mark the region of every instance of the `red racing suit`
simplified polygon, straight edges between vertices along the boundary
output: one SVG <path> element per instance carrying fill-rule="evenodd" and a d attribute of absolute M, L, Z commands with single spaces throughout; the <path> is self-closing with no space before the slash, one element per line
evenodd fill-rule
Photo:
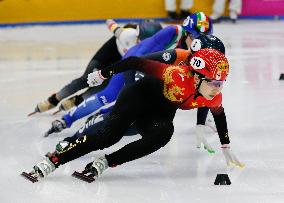
<path fill-rule="evenodd" d="M 188 110 L 205 106 L 209 107 L 214 119 L 221 144 L 229 144 L 230 142 L 228 134 L 226 117 L 222 103 L 222 95 L 221 93 L 217 95 L 211 100 L 205 99 L 197 90 L 194 82 L 193 71 L 188 64 L 191 54 L 190 50 L 177 49 L 165 51 L 157 52 L 153 54 L 147 55 L 142 58 L 136 57 L 131 57 L 113 64 L 108 67 L 101 70 L 102 77 L 108 78 L 117 73 L 123 72 L 132 69 L 154 76 L 163 81 L 163 95 L 174 105 L 183 110 Z"/>

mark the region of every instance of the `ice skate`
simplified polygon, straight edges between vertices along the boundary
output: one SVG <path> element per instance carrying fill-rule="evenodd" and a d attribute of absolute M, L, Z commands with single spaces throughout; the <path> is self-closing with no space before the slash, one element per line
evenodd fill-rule
<path fill-rule="evenodd" d="M 67 111 L 74 107 L 74 106 L 78 106 L 83 100 L 82 96 L 80 95 L 76 95 L 66 100 L 62 101 L 59 107 L 58 111 L 54 112 L 53 115 L 54 115 L 60 112 L 61 111 Z"/>
<path fill-rule="evenodd" d="M 37 104 L 37 106 L 35 108 L 34 112 L 29 113 L 28 116 L 28 117 L 34 115 L 34 114 L 43 112 L 48 110 L 54 107 L 46 100 L 47 101 L 43 101 Z"/>
<path fill-rule="evenodd" d="M 89 183 L 95 181 L 95 177 L 100 177 L 103 171 L 107 169 L 108 167 L 108 163 L 105 157 L 101 157 L 86 165 L 85 169 L 81 172 L 79 172 L 75 171 L 72 175 L 73 176 L 76 178 L 80 179 Z"/>
<path fill-rule="evenodd" d="M 33 183 L 38 182 L 38 176 L 34 170 L 32 170 L 32 171 L 28 173 L 26 172 L 22 172 L 22 174 L 21 175 L 25 178 L 29 180 Z"/>
<path fill-rule="evenodd" d="M 44 134 L 44 137 L 48 137 L 50 134 L 54 133 L 58 133 L 62 131 L 62 130 L 66 128 L 66 124 L 64 120 L 63 119 L 59 119 L 54 121 L 53 120 L 51 128 Z"/>
<path fill-rule="evenodd" d="M 55 106 L 51 104 L 48 100 L 44 100 L 46 101 L 43 101 L 37 104 L 36 108 L 35 108 L 34 112 L 33 112 L 27 115 L 30 116 L 31 116 L 37 113 L 41 113 L 49 110 L 55 107 Z"/>
<path fill-rule="evenodd" d="M 55 107 L 59 102 L 60 101 L 56 98 L 56 94 L 52 94 L 54 95 L 51 95 L 48 99 L 37 104 L 36 108 L 35 108 L 34 112 L 33 112 L 27 115 L 29 116 L 34 115 L 36 113 L 41 113 L 49 110 Z"/>
<path fill-rule="evenodd" d="M 56 169 L 55 164 L 51 161 L 49 157 L 46 157 L 46 158 L 34 166 L 32 171 L 28 173 L 24 172 L 23 171 L 21 175 L 23 176 L 27 179 L 34 183 L 35 182 L 37 182 L 39 178 L 44 178 Z"/>

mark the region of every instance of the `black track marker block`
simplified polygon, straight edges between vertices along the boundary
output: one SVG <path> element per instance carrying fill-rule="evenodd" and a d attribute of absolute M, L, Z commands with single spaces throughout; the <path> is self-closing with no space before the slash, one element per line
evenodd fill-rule
<path fill-rule="evenodd" d="M 231 185 L 231 182 L 229 178 L 228 174 L 217 174 L 214 184 L 215 185 Z"/>

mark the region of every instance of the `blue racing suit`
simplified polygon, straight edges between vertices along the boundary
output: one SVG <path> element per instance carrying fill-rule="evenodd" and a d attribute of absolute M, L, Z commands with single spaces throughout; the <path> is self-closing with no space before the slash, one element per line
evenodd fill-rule
<path fill-rule="evenodd" d="M 135 82 L 135 72 L 131 71 L 127 71 L 127 72 L 114 75 L 108 84 L 104 89 L 85 100 L 78 106 L 74 108 L 69 112 L 63 116 L 63 120 L 65 120 L 67 128 L 71 126 L 73 122 L 90 114 L 99 114 L 108 112 L 110 110 L 107 108 L 101 108 L 108 104 L 110 108 L 114 103 L 118 95 L 121 90 L 126 84 L 130 84 Z M 130 56 L 143 56 L 143 55 L 165 50 L 172 49 L 179 47 L 183 48 L 187 48 L 184 44 L 185 33 L 181 26 L 175 25 L 171 25 L 173 26 L 168 26 L 158 32 L 154 35 L 142 41 L 138 44 L 129 49 L 122 59 L 124 59 Z"/>

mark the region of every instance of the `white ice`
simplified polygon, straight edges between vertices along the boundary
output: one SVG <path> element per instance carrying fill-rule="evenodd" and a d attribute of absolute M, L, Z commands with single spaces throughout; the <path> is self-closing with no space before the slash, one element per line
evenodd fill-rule
<path fill-rule="evenodd" d="M 235 168 L 227 169 L 224 160 L 217 135 L 208 130 L 208 139 L 216 150 L 216 154 L 210 155 L 203 150 L 198 150 L 195 146 L 194 128 L 196 120 L 196 111 L 178 111 L 175 121 L 175 132 L 170 143 L 157 152 L 138 160 L 107 170 L 100 179 L 90 184 L 71 178 L 72 171 L 82 169 L 92 158 L 114 150 L 138 137 L 127 137 L 111 149 L 91 153 L 61 167 L 47 178 L 33 184 L 20 176 L 21 171 L 29 171 L 35 163 L 41 160 L 46 152 L 54 150 L 55 144 L 66 136 L 72 135 L 81 124 L 80 122 L 72 128 L 58 135 L 44 138 L 43 134 L 50 125 L 51 121 L 60 116 L 51 116 L 53 111 L 28 118 L 27 114 L 33 110 L 37 102 L 45 99 L 72 79 L 82 74 L 88 62 L 99 47 L 111 36 L 105 25 L 51 26 L 0 29 L 0 133 L 1 138 L 0 147 L 0 202 L 94 202 L 98 203 L 155 202 L 227 202 L 232 203 L 243 202 L 284 202 L 284 127 L 283 123 L 284 107 L 284 81 L 279 81 L 279 75 L 284 72 L 284 21 L 241 21 L 234 25 L 227 23 L 215 25 L 214 32 L 225 42 L 231 65 L 231 72 L 224 88 L 224 105 L 227 117 L 232 149 L 241 161 L 247 165 L 244 169 Z M 228 173 L 232 183 L 230 186 L 214 186 L 214 181 L 217 173 Z"/>

